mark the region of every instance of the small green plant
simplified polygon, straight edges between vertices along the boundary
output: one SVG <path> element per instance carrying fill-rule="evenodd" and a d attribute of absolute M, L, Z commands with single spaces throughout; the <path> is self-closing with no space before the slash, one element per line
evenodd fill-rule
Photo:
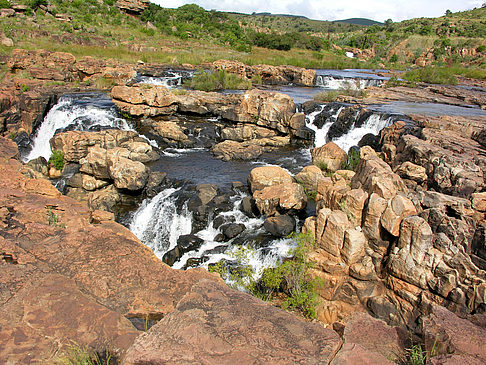
<path fill-rule="evenodd" d="M 8 137 L 9 139 L 13 140 L 17 137 L 17 133 L 15 132 L 11 132 Z"/>
<path fill-rule="evenodd" d="M 420 344 L 415 344 L 409 349 L 408 350 L 408 364 L 411 365 L 425 365 L 426 363 L 426 352 L 425 352 Z"/>
<path fill-rule="evenodd" d="M 251 80 L 252 84 L 260 85 L 264 82 L 262 82 L 262 78 L 260 74 L 254 74 L 253 76 L 252 74 Z"/>
<path fill-rule="evenodd" d="M 61 217 L 55 213 L 54 213 L 52 208 L 51 206 L 47 206 L 46 209 L 47 210 L 48 222 L 49 225 L 62 228 L 66 228 L 66 226 L 64 222 L 63 224 Z"/>
<path fill-rule="evenodd" d="M 296 245 L 289 253 L 290 258 L 273 268 L 268 268 L 264 270 L 259 279 L 255 279 L 256 275 L 249 264 L 251 256 L 256 253 L 252 248 L 241 246 L 230 254 L 237 264 L 229 269 L 227 264 L 222 261 L 209 267 L 209 271 L 219 273 L 223 279 L 235 288 L 246 291 L 259 298 L 268 301 L 279 291 L 287 297 L 282 304 L 283 309 L 298 310 L 305 316 L 311 318 L 316 318 L 316 308 L 318 296 L 317 289 L 321 283 L 318 279 L 311 276 L 309 270 L 313 267 L 313 263 L 309 260 L 309 254 L 314 242 L 309 235 L 299 234 L 294 234 L 290 237 L 295 241 Z"/>
<path fill-rule="evenodd" d="M 29 91 L 29 87 L 27 85 L 23 84 L 21 86 L 21 93 L 24 93 Z"/>
<path fill-rule="evenodd" d="M 67 348 L 65 352 L 60 356 L 54 359 L 54 364 L 59 365 L 109 365 L 118 363 L 118 358 L 109 351 L 105 351 L 101 354 L 89 350 L 85 345 L 83 347 L 76 343 L 71 343 Z"/>
<path fill-rule="evenodd" d="M 52 166 L 56 169 L 60 171 L 62 171 L 64 167 L 65 162 L 64 161 L 64 155 L 62 151 L 58 150 L 54 150 L 52 153 L 51 157 L 50 157 L 48 162 L 50 166 Z"/>
<path fill-rule="evenodd" d="M 173 89 L 172 92 L 172 94 L 177 95 L 185 95 L 187 94 L 187 90 L 183 89 Z"/>
<path fill-rule="evenodd" d="M 0 0 L 0 8 L 11 8 L 12 5 L 11 4 L 8 0 Z"/>
<path fill-rule="evenodd" d="M 390 62 L 392 63 L 396 63 L 398 60 L 398 56 L 397 54 L 393 54 L 390 58 Z"/>

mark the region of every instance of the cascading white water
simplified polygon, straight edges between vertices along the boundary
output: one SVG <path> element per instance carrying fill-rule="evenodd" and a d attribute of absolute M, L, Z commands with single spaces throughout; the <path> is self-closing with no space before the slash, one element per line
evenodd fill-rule
<path fill-rule="evenodd" d="M 77 97 L 66 95 L 61 97 L 56 105 L 49 111 L 40 127 L 38 129 L 35 137 L 33 141 L 33 147 L 29 154 L 24 158 L 24 163 L 41 156 L 47 159 L 51 156 L 51 150 L 49 142 L 57 130 L 73 125 L 75 130 L 85 130 L 94 125 L 106 127 L 111 127 L 126 130 L 133 130 L 124 119 L 118 117 L 113 108 L 102 108 L 92 104 L 80 104 L 76 103 Z"/>
<path fill-rule="evenodd" d="M 192 227 L 192 214 L 188 211 L 187 206 L 184 206 L 181 213 L 177 213 L 175 193 L 181 189 L 169 188 L 161 192 L 153 198 L 144 200 L 141 205 L 135 213 L 128 228 L 146 245 L 152 249 L 157 257 L 162 258 L 165 253 L 175 247 L 179 236 L 191 233 Z"/>
<path fill-rule="evenodd" d="M 333 142 L 346 152 L 348 152 L 351 147 L 356 146 L 361 139 L 367 134 L 372 133 L 370 134 L 378 135 L 380 131 L 384 128 L 389 126 L 392 122 L 393 117 L 385 117 L 379 114 L 373 114 L 367 118 L 363 125 L 357 128 L 352 128 L 345 134 L 333 140 Z"/>
<path fill-rule="evenodd" d="M 328 89 L 336 90 L 339 89 L 345 89 L 360 90 L 372 86 L 380 86 L 383 82 L 382 80 L 374 79 L 362 79 L 340 78 L 336 78 L 332 76 L 318 75 L 316 78 L 316 86 Z"/>
<path fill-rule="evenodd" d="M 315 132 L 315 140 L 314 144 L 316 148 L 325 145 L 327 142 L 327 134 L 329 130 L 332 125 L 337 119 L 339 115 L 344 108 L 344 106 L 340 106 L 330 117 L 328 121 L 320 128 L 314 124 L 314 119 L 315 121 L 316 116 L 322 112 L 325 106 L 322 107 L 313 112 L 306 116 L 306 126 L 311 129 Z"/>
<path fill-rule="evenodd" d="M 158 85 L 167 86 L 165 87 L 171 88 L 182 85 L 182 74 L 174 72 L 173 73 L 169 73 L 169 74 L 170 75 L 161 77 L 147 76 L 140 76 L 139 81 L 139 83 L 145 84 Z"/>

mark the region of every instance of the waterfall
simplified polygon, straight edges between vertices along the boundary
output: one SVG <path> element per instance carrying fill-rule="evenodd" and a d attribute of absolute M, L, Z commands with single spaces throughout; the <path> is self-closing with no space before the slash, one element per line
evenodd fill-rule
<path fill-rule="evenodd" d="M 316 76 L 316 81 L 315 86 L 324 88 L 336 90 L 349 88 L 355 90 L 360 90 L 372 86 L 380 86 L 383 82 L 383 80 L 375 79 L 365 79 L 355 78 L 357 79 L 349 78 L 338 78 L 331 76 L 321 75 Z"/>
<path fill-rule="evenodd" d="M 368 117 L 361 127 L 355 127 L 351 128 L 347 133 L 333 140 L 340 148 L 347 152 L 348 152 L 351 147 L 356 146 L 359 142 L 365 135 L 370 133 L 376 135 L 384 128 L 392 124 L 393 117 L 388 117 L 378 114 L 373 114 Z"/>
<path fill-rule="evenodd" d="M 330 115 L 320 129 L 314 122 L 316 117 L 324 110 L 324 105 L 320 108 L 306 116 L 306 126 L 311 129 L 315 132 L 315 142 L 314 144 L 316 148 L 325 145 L 327 142 L 327 134 L 329 130 L 332 125 L 338 119 L 339 115 L 344 108 L 344 106 L 339 106 L 333 107 L 330 111 Z"/>
<path fill-rule="evenodd" d="M 191 233 L 192 227 L 192 215 L 188 210 L 185 204 L 179 214 L 177 211 L 176 202 L 177 198 L 176 194 L 180 189 L 169 188 L 161 192 L 153 198 L 144 200 L 141 205 L 135 213 L 129 226 L 129 228 L 142 242 L 153 250 L 157 257 L 162 258 L 165 253 L 176 246 L 179 236 Z"/>
<path fill-rule="evenodd" d="M 137 82 L 143 84 L 160 85 L 168 87 L 170 89 L 175 87 L 182 86 L 183 79 L 191 78 L 194 72 L 188 71 L 165 71 L 162 76 L 140 76 L 137 78 Z"/>
<path fill-rule="evenodd" d="M 331 140 L 347 153 L 352 146 L 356 146 L 365 135 L 370 133 L 376 135 L 384 128 L 392 124 L 396 117 L 377 113 L 373 113 L 358 127 L 353 126 L 349 131 L 341 136 Z M 306 126 L 315 131 L 315 148 L 320 147 L 331 141 L 327 136 L 331 127 L 337 120 L 345 106 L 343 105 L 328 104 L 327 106 L 322 106 L 313 112 L 306 116 Z M 319 114 L 326 112 L 329 115 L 326 119 L 324 124 L 320 128 L 315 121 Z"/>
<path fill-rule="evenodd" d="M 49 111 L 41 125 L 38 129 L 32 143 L 33 147 L 29 154 L 24 158 L 24 162 L 34 159 L 41 156 L 47 159 L 51 156 L 50 140 L 55 134 L 56 130 L 69 127 L 74 130 L 87 130 L 92 126 L 111 127 L 126 130 L 132 130 L 125 120 L 118 117 L 113 104 L 110 105 L 112 99 L 107 100 L 106 96 L 97 94 L 86 96 L 94 100 L 90 103 L 82 100 L 79 96 L 73 95 L 66 95 L 61 97 L 56 105 Z M 96 102 L 98 98 L 99 103 Z"/>

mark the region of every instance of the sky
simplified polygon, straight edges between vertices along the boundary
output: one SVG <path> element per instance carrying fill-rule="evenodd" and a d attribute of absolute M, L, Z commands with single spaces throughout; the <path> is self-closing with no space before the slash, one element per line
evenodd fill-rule
<path fill-rule="evenodd" d="M 176 8 L 185 4 L 195 3 L 207 10 L 215 9 L 216 10 L 246 13 L 259 12 L 268 12 L 276 14 L 283 14 L 302 15 L 311 19 L 324 20 L 334 20 L 352 18 L 367 18 L 382 22 L 387 19 L 391 19 L 396 22 L 402 20 L 420 17 L 436 17 L 444 15 L 445 11 L 449 9 L 453 12 L 471 9 L 481 6 L 486 0 L 263 0 L 155 0 L 150 1 L 167 8 Z"/>

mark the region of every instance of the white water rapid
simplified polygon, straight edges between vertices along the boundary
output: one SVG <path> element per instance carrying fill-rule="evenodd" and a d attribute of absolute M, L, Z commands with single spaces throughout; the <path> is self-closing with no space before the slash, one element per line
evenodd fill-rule
<path fill-rule="evenodd" d="M 176 246 L 179 236 L 191 233 L 192 227 L 192 214 L 187 210 L 187 206 L 183 206 L 181 214 L 177 213 L 175 193 L 181 189 L 169 188 L 161 192 L 153 198 L 144 200 L 141 205 L 135 213 L 131 222 L 129 228 L 142 242 L 153 250 L 157 257 L 162 258 L 165 253 Z"/>
<path fill-rule="evenodd" d="M 41 125 L 37 131 L 33 143 L 33 147 L 29 154 L 24 158 L 24 163 L 41 156 L 48 160 L 52 153 L 49 142 L 51 138 L 55 135 L 56 130 L 65 128 L 70 126 L 75 130 L 86 130 L 93 126 L 111 127 L 126 130 L 133 130 L 124 119 L 118 117 L 114 108 L 97 106 L 95 98 L 92 103 L 87 103 L 79 102 L 79 96 L 67 95 L 61 97 L 56 105 L 49 111 Z"/>

